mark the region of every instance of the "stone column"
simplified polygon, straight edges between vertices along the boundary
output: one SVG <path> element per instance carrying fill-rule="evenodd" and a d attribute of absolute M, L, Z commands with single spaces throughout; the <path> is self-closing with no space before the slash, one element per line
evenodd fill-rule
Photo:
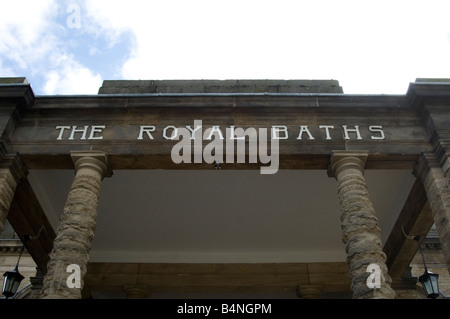
<path fill-rule="evenodd" d="M 447 157 L 442 168 L 439 163 L 434 154 L 430 153 L 425 153 L 421 155 L 416 175 L 423 183 L 432 213 L 435 226 L 439 236 L 440 241 L 442 245 L 442 249 L 449 273 L 450 275 L 450 164 Z"/>
<path fill-rule="evenodd" d="M 83 151 L 79 152 L 72 152 L 71 156 L 75 166 L 76 173 L 62 214 L 48 265 L 48 271 L 44 278 L 42 293 L 42 298 L 51 299 L 80 299 L 83 286 L 83 280 L 87 266 L 91 244 L 96 226 L 97 208 L 101 183 L 104 177 L 111 176 L 105 153 L 97 151 Z M 79 266 L 79 271 L 75 268 Z M 77 284 L 77 275 L 79 280 Z"/>
<path fill-rule="evenodd" d="M 382 249 L 380 230 L 374 208 L 370 199 L 364 175 L 364 169 L 368 154 L 364 151 L 334 151 L 331 159 L 330 174 L 336 178 L 341 211 L 341 225 L 343 232 L 343 240 L 345 244 L 347 255 L 347 262 L 349 266 L 349 273 L 352 280 L 351 286 L 353 293 L 353 297 L 358 299 L 395 298 L 395 293 L 391 286 L 391 278 L 387 273 L 386 256 Z M 379 265 L 381 288 L 372 288 L 367 285 L 367 280 L 370 274 L 367 267 L 372 264 Z"/>
<path fill-rule="evenodd" d="M 27 176 L 28 172 L 24 164 L 20 159 L 18 155 L 14 156 L 4 156 L 1 161 L 0 168 L 0 233 L 2 232 L 5 222 L 6 222 L 10 207 L 18 184 L 21 179 Z"/>

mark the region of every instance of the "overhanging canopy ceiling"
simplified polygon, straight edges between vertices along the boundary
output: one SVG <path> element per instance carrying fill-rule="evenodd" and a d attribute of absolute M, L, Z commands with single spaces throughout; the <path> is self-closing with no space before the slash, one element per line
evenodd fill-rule
<path fill-rule="evenodd" d="M 345 261 L 346 253 L 341 239 L 340 216 L 337 194 L 336 181 L 323 170 L 282 170 L 272 175 L 261 175 L 258 170 L 224 170 L 116 170 L 111 178 L 106 178 L 102 184 L 98 213 L 97 227 L 90 256 L 91 262 L 194 262 L 312 262 Z M 366 170 L 365 174 L 371 196 L 382 230 L 382 240 L 386 240 L 415 180 L 410 170 Z M 31 170 L 29 180 L 52 225 L 56 229 L 74 174 L 73 170 Z"/>

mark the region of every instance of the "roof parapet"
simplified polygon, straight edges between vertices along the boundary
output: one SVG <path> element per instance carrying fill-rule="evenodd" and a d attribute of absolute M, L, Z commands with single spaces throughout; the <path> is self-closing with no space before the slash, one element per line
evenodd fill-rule
<path fill-rule="evenodd" d="M 245 93 L 344 93 L 342 88 L 337 80 L 105 80 L 99 90 L 99 94 L 143 94 L 150 93 L 154 94 L 161 93 L 175 93 L 179 94 L 206 93 L 236 93 L 240 94 Z"/>

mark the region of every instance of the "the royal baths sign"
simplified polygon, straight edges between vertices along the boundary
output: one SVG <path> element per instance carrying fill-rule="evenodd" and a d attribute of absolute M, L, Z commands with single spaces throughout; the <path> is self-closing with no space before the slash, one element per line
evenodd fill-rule
<path fill-rule="evenodd" d="M 199 135 L 206 140 L 210 140 L 216 137 L 223 140 L 227 137 L 231 140 L 240 140 L 253 136 L 254 127 L 237 128 L 233 125 L 226 127 L 218 125 L 213 125 L 205 128 L 201 120 L 195 120 L 193 125 L 187 125 L 184 127 L 178 127 L 174 125 L 169 125 L 162 127 L 158 127 L 154 125 L 139 125 L 134 128 L 135 138 L 138 140 L 154 140 L 157 133 L 162 138 L 166 140 L 178 140 L 180 136 L 185 137 L 181 133 L 186 130 L 191 133 L 189 138 L 194 140 L 198 137 L 198 133 L 205 133 Z M 312 127 L 311 125 L 298 125 L 298 130 L 289 132 L 288 126 L 284 125 L 270 125 L 271 136 L 277 140 L 284 140 L 295 134 L 295 139 L 300 140 L 313 140 L 318 139 L 333 140 L 331 132 L 336 130 L 342 133 L 342 138 L 346 140 L 354 139 L 359 140 L 365 139 L 361 133 L 365 131 L 371 134 L 368 138 L 372 140 L 384 140 L 386 137 L 382 125 L 373 125 L 366 127 L 360 127 L 360 125 L 320 125 Z M 100 140 L 104 139 L 103 132 L 108 129 L 107 125 L 86 125 L 82 126 L 72 125 L 58 125 L 54 128 L 58 133 L 56 140 Z M 312 134 L 312 129 L 318 129 L 322 134 Z"/>
<path fill-rule="evenodd" d="M 244 127 L 213 125 L 203 125 L 203 120 L 194 120 L 192 125 L 181 126 L 167 125 L 160 127 L 153 125 L 141 125 L 134 127 L 130 127 L 130 138 L 139 141 L 153 141 L 157 140 L 176 141 L 171 151 L 172 161 L 177 164 L 184 163 L 257 163 L 266 164 L 260 168 L 262 174 L 273 174 L 278 171 L 279 163 L 280 142 L 291 139 L 312 141 L 319 140 L 334 140 L 337 131 L 343 140 L 360 140 L 367 139 L 380 141 L 387 139 L 382 125 L 372 125 L 365 127 L 358 125 L 318 125 L 314 126 L 306 125 L 298 125 L 295 130 L 292 126 L 282 125 L 271 125 L 267 127 Z M 57 132 L 56 141 L 93 140 L 104 140 L 106 131 L 110 129 L 107 125 L 58 125 L 54 127 Z"/>

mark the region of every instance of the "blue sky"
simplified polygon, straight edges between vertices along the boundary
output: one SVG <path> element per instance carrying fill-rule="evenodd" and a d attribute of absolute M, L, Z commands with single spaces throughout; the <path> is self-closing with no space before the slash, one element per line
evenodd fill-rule
<path fill-rule="evenodd" d="M 103 80 L 140 79 L 337 79 L 347 94 L 405 94 L 409 83 L 420 77 L 450 78 L 450 0 L 408 1 L 350 1 L 318 0 L 314 1 L 212 0 L 117 1 L 87 0 L 81 1 L 23 0 L 19 1 L 2 1 L 0 6 L 0 77 L 25 76 L 37 95 L 70 94 L 96 94 Z"/>

